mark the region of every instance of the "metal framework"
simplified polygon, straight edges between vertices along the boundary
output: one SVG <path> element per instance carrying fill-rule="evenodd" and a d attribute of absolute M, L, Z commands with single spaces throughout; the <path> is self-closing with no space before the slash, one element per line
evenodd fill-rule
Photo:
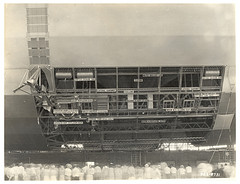
<path fill-rule="evenodd" d="M 51 68 L 49 60 L 48 18 L 47 7 L 29 7 L 27 10 L 27 32 L 30 66 L 27 80 L 19 86 L 15 91 L 20 89 L 27 85 L 31 86 L 31 91 L 36 103 L 36 107 L 38 115 L 38 122 L 50 148 L 55 149 L 69 148 L 70 149 L 79 149 L 78 144 L 84 145 L 80 149 L 95 151 L 103 151 L 126 150 L 138 151 L 145 150 L 156 150 L 161 143 L 175 141 L 177 140 L 191 142 L 198 142 L 205 141 L 205 135 L 213 128 L 215 121 L 221 96 L 225 66 L 184 66 L 166 67 L 162 66 L 150 67 L 109 67 L 103 68 L 99 67 Z M 69 147 L 70 144 L 77 146 Z"/>
<path fill-rule="evenodd" d="M 43 134 L 46 138 L 49 146 L 54 149 L 61 149 L 61 145 L 76 144 L 82 144 L 84 150 L 96 151 L 129 150 L 137 151 L 144 150 L 155 150 L 164 138 L 171 142 L 172 138 L 181 140 L 190 136 L 190 142 L 196 141 L 195 137 L 201 137 L 198 141 L 205 141 L 204 137 L 213 127 L 218 110 L 224 73 L 224 66 L 183 67 L 142 67 L 120 68 L 51 68 L 47 66 L 42 66 L 40 74 L 36 81 L 39 91 L 32 87 L 32 94 L 35 99 L 39 122 L 42 129 Z M 145 80 L 149 83 L 149 78 L 156 81 L 150 84 L 144 84 Z M 35 70 L 28 72 L 33 75 Z M 105 80 L 98 77 L 103 75 Z M 124 75 L 124 79 L 118 80 Z M 216 79 L 216 83 L 211 81 Z M 124 85 L 128 85 L 126 89 Z"/>

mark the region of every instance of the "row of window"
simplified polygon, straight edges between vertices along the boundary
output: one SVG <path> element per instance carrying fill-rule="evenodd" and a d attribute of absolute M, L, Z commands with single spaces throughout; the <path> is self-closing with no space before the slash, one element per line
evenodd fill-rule
<path fill-rule="evenodd" d="M 40 15 L 47 15 L 47 8 L 27 8 L 27 16 Z"/>
<path fill-rule="evenodd" d="M 29 49 L 29 56 L 49 56 L 49 49 Z"/>
<path fill-rule="evenodd" d="M 29 49 L 29 56 L 49 56 L 49 49 Z"/>
<path fill-rule="evenodd" d="M 31 17 L 27 17 L 27 24 L 48 24 L 48 21 L 47 16 L 43 15 L 44 16 L 37 16 Z"/>
<path fill-rule="evenodd" d="M 182 80 L 180 85 L 180 75 L 164 74 L 160 77 L 144 77 L 140 74 L 139 79 L 137 75 L 117 75 L 119 76 L 113 75 L 107 76 L 97 75 L 97 88 L 99 89 L 103 89 L 124 88 L 154 88 L 163 87 L 167 87 L 171 88 L 173 87 L 178 88 L 179 86 L 182 87 L 200 87 L 200 75 L 198 74 L 183 74 Z M 95 79 L 93 74 L 91 77 L 84 76 L 79 79 L 78 77 L 77 88 L 78 89 L 86 89 L 89 87 L 94 88 L 95 84 Z M 220 87 L 221 85 L 221 79 L 208 79 L 202 81 L 202 86 L 207 86 Z M 71 73 L 72 72 L 65 72 L 70 74 L 67 80 L 74 82 L 73 81 L 73 77 Z M 60 84 L 60 86 L 56 88 L 63 89 Z M 61 83 L 60 79 L 56 79 Z M 64 78 L 63 82 L 67 82 Z M 66 73 L 63 72 L 59 72 L 64 74 Z M 69 89 L 72 89 L 73 85 L 72 83 L 72 87 Z M 117 80 L 118 82 L 118 87 L 117 84 Z"/>
<path fill-rule="evenodd" d="M 31 57 L 30 58 L 30 64 L 49 64 L 49 57 L 45 56 L 39 56 L 41 57 L 37 56 L 33 56 Z"/>
<path fill-rule="evenodd" d="M 111 109 L 154 109 L 158 108 L 167 109 L 172 109 L 176 108 L 175 106 L 176 102 L 173 100 L 164 100 L 160 105 L 159 103 L 161 102 L 157 101 L 152 101 L 154 102 L 146 101 L 131 102 L 125 101 L 111 102 L 106 102 L 104 109 L 106 110 Z M 84 110 L 91 110 L 93 109 L 100 110 L 99 107 L 100 107 L 99 104 L 95 104 L 94 102 L 82 102 L 81 105 L 81 109 Z M 193 100 L 183 100 L 182 105 L 180 108 L 194 108 L 195 106 L 195 100 L 191 99 Z M 216 104 L 217 106 L 217 102 L 215 101 L 203 101 L 200 103 L 200 107 L 215 107 Z M 78 108 L 77 104 L 62 104 L 60 108 L 65 109 Z"/>
<path fill-rule="evenodd" d="M 30 33 L 47 33 L 48 31 L 48 25 L 27 25 L 27 32 Z"/>
<path fill-rule="evenodd" d="M 44 39 L 40 39 L 40 37 L 38 41 L 36 38 L 31 38 L 31 41 L 28 41 L 28 48 L 36 48 L 34 49 L 41 48 L 45 48 L 49 47 L 49 42 Z"/>
<path fill-rule="evenodd" d="M 177 67 L 145 67 L 147 68 L 141 67 L 135 67 L 131 68 L 96 68 L 96 72 L 94 68 L 55 68 L 55 74 L 57 86 L 58 89 L 73 89 L 75 80 L 76 82 L 77 89 L 86 89 L 90 88 L 93 89 L 96 85 L 98 89 L 107 89 L 124 88 L 128 89 L 143 88 L 156 88 L 160 87 L 169 88 L 177 88 L 181 87 L 184 88 L 201 87 L 199 86 L 208 87 L 220 87 L 222 80 L 221 76 L 213 76 L 202 78 L 199 70 L 190 71 L 194 73 L 171 73 L 170 71 Z M 156 71 L 153 69 L 165 71 L 160 74 L 157 72 L 151 73 L 141 73 L 141 71 L 147 71 L 148 69 L 152 71 Z M 219 75 L 220 73 L 216 73 L 215 71 L 210 75 Z M 168 71 L 164 69 L 169 69 L 169 73 L 165 73 Z M 118 71 L 117 73 L 113 73 L 113 71 Z"/>
<path fill-rule="evenodd" d="M 126 79 L 123 75 L 122 77 L 119 77 L 118 82 L 118 88 L 121 89 L 134 89 L 138 88 L 138 83 L 133 81 L 127 80 Z M 73 89 L 74 87 L 74 80 L 56 79 L 56 88 L 59 89 Z M 105 80 L 105 83 L 102 79 L 98 79 L 97 82 L 97 89 L 116 89 L 116 82 L 113 77 L 108 84 Z M 91 89 L 95 89 L 95 81 L 75 81 L 76 89 L 87 89 L 85 90 Z M 139 88 L 158 88 L 158 82 L 155 80 L 147 80 L 143 79 L 143 80 L 144 81 L 139 83 Z M 221 83 L 221 81 L 215 80 L 204 80 L 202 87 L 220 87 Z M 167 85 L 163 83 L 162 82 L 159 86 L 163 88 L 167 87 L 169 88 L 174 87 L 180 87 L 178 86 Z M 44 53 L 43 55 L 39 55 L 41 56 L 45 55 Z M 50 54 L 46 54 L 47 56 Z M 184 86 L 182 85 L 182 87 L 186 87 Z"/>

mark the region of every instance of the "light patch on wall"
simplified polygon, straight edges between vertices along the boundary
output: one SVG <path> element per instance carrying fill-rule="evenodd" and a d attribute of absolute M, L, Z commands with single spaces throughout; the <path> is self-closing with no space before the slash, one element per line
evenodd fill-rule
<path fill-rule="evenodd" d="M 229 129 L 230 129 L 230 128 L 234 114 L 229 114 L 225 115 L 217 115 L 216 119 L 213 129 L 214 130 Z"/>

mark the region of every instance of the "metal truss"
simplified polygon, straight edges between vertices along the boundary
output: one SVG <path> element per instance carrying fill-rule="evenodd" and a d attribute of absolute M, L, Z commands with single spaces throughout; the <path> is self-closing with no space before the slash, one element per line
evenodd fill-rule
<path fill-rule="evenodd" d="M 146 124 L 140 123 L 135 120 L 135 122 L 131 123 L 112 123 L 105 121 L 107 122 L 98 122 L 94 127 L 91 123 L 80 125 L 67 125 L 55 126 L 54 123 L 54 119 L 48 118 L 39 118 L 39 121 L 42 128 L 44 134 L 50 134 L 48 133 L 57 134 L 63 134 L 61 133 L 67 134 L 82 133 L 82 134 L 90 132 L 93 134 L 106 133 L 115 133 L 136 132 L 140 132 L 142 133 L 152 131 L 150 132 L 154 132 L 181 131 L 191 131 L 208 130 L 212 127 L 209 124 L 203 121 L 201 122 L 188 122 L 186 123 L 170 122 L 154 124 Z"/>
<path fill-rule="evenodd" d="M 96 83 L 99 69 L 94 68 L 84 69 L 82 74 L 89 75 L 88 71 L 94 71 L 92 78 L 86 79 L 95 81 L 95 87 L 88 84 L 91 89 L 77 89 L 77 72 L 82 70 L 73 68 L 65 69 L 57 68 L 45 74 L 48 81 L 52 81 L 51 87 L 51 92 L 48 90 L 31 91 L 35 100 L 39 123 L 42 129 L 42 133 L 46 138 L 49 147 L 53 149 L 61 149 L 62 145 L 79 143 L 84 145 L 84 150 L 96 151 L 127 150 L 137 151 L 146 150 L 155 150 L 164 139 L 160 136 L 151 141 L 151 134 L 168 134 L 171 138 L 166 138 L 166 142 L 174 139 L 170 136 L 176 133 L 207 132 L 212 130 L 218 109 L 221 93 L 221 86 L 204 87 L 203 80 L 207 80 L 213 78 L 222 79 L 224 68 L 219 67 L 222 71 L 220 77 L 211 77 L 205 76 L 208 67 L 180 67 L 179 71 L 174 73 L 180 76 L 179 88 L 161 87 L 161 76 L 172 74 L 160 68 L 154 72 L 140 72 L 144 69 L 138 67 L 136 83 L 137 81 L 136 89 L 98 89 Z M 141 77 L 158 76 L 159 80 L 157 88 L 140 88 Z M 60 79 L 56 79 L 54 75 L 58 76 L 65 75 L 73 85 L 73 89 L 59 89 L 57 85 Z M 188 87 L 186 76 L 191 75 L 195 75 L 197 72 L 199 76 L 199 87 Z M 198 138 L 189 138 L 185 136 L 181 141 L 187 141 L 194 142 Z M 149 139 L 143 140 L 138 137 L 143 134 L 149 135 Z M 116 83 L 118 84 L 118 75 L 124 75 L 116 71 Z M 106 73 L 99 75 L 110 76 L 113 74 Z M 128 76 L 136 74 L 136 73 L 127 73 Z M 204 141 L 204 136 L 197 141 Z M 39 86 L 43 85 L 40 83 L 44 81 L 38 81 Z M 86 85 L 82 81 L 81 85 Z M 44 75 L 43 71 L 40 75 Z M 132 137 L 129 141 L 129 136 Z M 44 76 L 38 78 L 42 79 Z"/>
<path fill-rule="evenodd" d="M 84 145 L 84 149 L 93 151 L 102 150 L 131 150 L 135 151 L 148 150 L 153 150 L 157 148 L 161 137 L 159 137 L 154 140 L 150 140 L 151 134 L 158 133 L 169 133 L 169 135 L 176 133 L 203 132 L 210 131 L 214 125 L 220 100 L 225 68 L 225 66 L 190 66 L 160 67 L 125 67 L 97 68 L 93 67 L 77 68 L 52 68 L 49 64 L 49 38 L 47 24 L 47 19 L 40 24 L 37 20 L 44 16 L 47 18 L 47 7 L 27 7 L 28 41 L 29 57 L 31 65 L 28 72 L 28 78 L 25 74 L 26 82 L 22 81 L 18 88 L 14 92 L 21 90 L 26 85 L 30 86 L 32 94 L 35 100 L 38 117 L 38 122 L 47 141 L 48 146 L 54 149 L 60 149 L 62 145 L 72 142 L 73 144 L 80 142 Z M 129 135 L 137 135 L 145 134 L 149 135 L 148 140 L 141 140 L 133 136 L 132 141 L 128 141 Z M 125 141 L 124 143 L 116 142 L 118 139 L 116 135 L 120 135 Z M 32 27 L 34 22 L 39 29 L 36 35 Z M 104 137 L 114 135 L 109 141 Z M 96 142 L 87 144 L 91 140 Z M 193 141 L 196 139 L 189 139 Z"/>
<path fill-rule="evenodd" d="M 148 139 L 128 140 L 107 140 L 103 143 L 100 141 L 76 141 L 78 142 L 70 141 L 66 143 L 70 144 L 72 143 L 76 144 L 76 143 L 85 145 L 84 146 L 84 150 L 89 151 L 95 151 L 93 150 L 100 151 L 132 151 L 136 150 L 140 151 L 147 150 L 155 150 L 159 148 L 163 143 L 173 143 L 192 142 L 190 143 L 199 142 L 204 142 L 207 140 L 203 137 L 187 137 L 185 138 L 161 138 L 157 140 L 155 139 Z M 61 149 L 60 146 L 64 144 L 67 144 L 63 141 L 53 141 L 52 138 L 54 137 L 48 137 L 49 146 L 50 146 L 55 149 Z M 70 149 L 74 151 L 74 148 Z"/>

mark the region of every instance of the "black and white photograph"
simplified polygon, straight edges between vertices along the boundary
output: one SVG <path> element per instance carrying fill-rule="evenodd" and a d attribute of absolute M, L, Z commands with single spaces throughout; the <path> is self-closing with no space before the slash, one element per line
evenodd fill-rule
<path fill-rule="evenodd" d="M 4 143 L 3 147 L 4 157 L 3 169 L 4 181 L 64 181 L 141 180 L 145 182 L 195 181 L 213 178 L 229 181 L 236 179 L 236 47 L 235 3 L 225 3 L 112 3 L 94 3 L 48 3 L 4 3 L 4 97 Z"/>

